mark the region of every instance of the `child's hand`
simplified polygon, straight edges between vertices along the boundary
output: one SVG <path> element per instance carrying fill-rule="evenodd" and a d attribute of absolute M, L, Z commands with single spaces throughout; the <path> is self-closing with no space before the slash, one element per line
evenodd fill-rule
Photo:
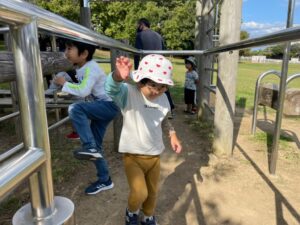
<path fill-rule="evenodd" d="M 170 140 L 172 148 L 176 153 L 180 153 L 182 149 L 182 148 L 181 144 L 176 135 L 177 134 L 174 134 L 170 136 L 171 140 Z"/>
<path fill-rule="evenodd" d="M 129 58 L 121 56 L 116 59 L 116 67 L 115 71 L 113 75 L 113 77 L 116 81 L 120 81 L 127 80 L 129 77 L 130 71 L 132 67 L 132 63 L 131 63 Z"/>
<path fill-rule="evenodd" d="M 56 77 L 53 81 L 54 83 L 59 85 L 63 86 L 66 81 L 64 77 Z"/>

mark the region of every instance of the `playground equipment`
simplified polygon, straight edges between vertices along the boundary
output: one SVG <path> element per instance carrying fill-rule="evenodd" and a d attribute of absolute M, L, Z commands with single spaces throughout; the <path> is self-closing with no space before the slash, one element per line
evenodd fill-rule
<path fill-rule="evenodd" d="M 13 225 L 26 224 L 52 225 L 61 224 L 74 224 L 74 205 L 70 200 L 63 197 L 54 197 L 53 190 L 49 141 L 45 107 L 40 54 L 38 42 L 38 29 L 43 32 L 47 32 L 55 36 L 59 36 L 108 48 L 113 51 L 120 50 L 135 54 L 146 54 L 155 53 L 171 55 L 205 55 L 214 54 L 263 45 L 300 39 L 300 27 L 291 27 L 290 21 L 295 3 L 294 0 L 289 0 L 289 16 L 287 29 L 264 36 L 226 45 L 211 48 L 204 50 L 182 51 L 143 51 L 96 33 L 87 28 L 74 23 L 54 14 L 19 0 L 0 0 L 0 21 L 8 25 L 11 38 L 16 70 L 17 90 L 21 93 L 18 97 L 19 101 L 20 112 L 15 112 L 1 119 L 2 120 L 20 115 L 22 120 L 24 142 L 9 150 L 11 158 L 8 162 L 6 156 L 0 155 L 4 163 L 0 165 L 0 200 L 5 197 L 25 179 L 29 179 L 31 202 L 17 211 L 13 219 Z M 285 56 L 282 72 L 280 91 L 279 99 L 282 99 L 282 93 L 285 93 L 287 66 L 288 60 Z M 280 101 L 276 123 L 276 133 L 281 124 L 282 101 Z M 53 129 L 68 119 L 64 119 L 48 129 Z M 26 153 L 19 153 L 19 149 L 27 149 Z M 274 134 L 276 148 L 278 136 Z M 290 50 L 287 44 L 286 56 Z M 112 64 L 115 59 L 111 58 Z"/>
<path fill-rule="evenodd" d="M 258 110 L 258 106 L 261 105 L 270 107 L 276 110 L 280 107 L 279 106 L 278 99 L 279 99 L 278 92 L 278 87 L 272 84 L 267 87 L 262 85 L 261 83 L 263 78 L 264 78 L 270 75 L 276 75 L 280 79 L 281 75 L 279 71 L 271 70 L 261 74 L 257 79 L 255 89 L 254 107 L 252 121 L 251 133 L 255 135 L 256 127 Z M 294 100 L 298 100 L 297 102 L 293 102 L 291 105 L 290 102 L 286 101 L 286 103 L 290 103 L 288 108 L 286 108 L 286 115 L 290 115 L 294 116 L 296 115 L 300 116 L 300 96 Z M 286 81 L 286 86 L 293 80 L 299 77 L 300 77 L 300 74 L 294 74 L 290 76 L 289 76 Z M 297 92 L 293 90 L 287 90 L 287 93 L 291 93 L 293 91 L 299 96 L 300 94 L 300 90 L 297 91 Z M 266 94 L 262 95 L 263 90 L 266 90 Z"/>

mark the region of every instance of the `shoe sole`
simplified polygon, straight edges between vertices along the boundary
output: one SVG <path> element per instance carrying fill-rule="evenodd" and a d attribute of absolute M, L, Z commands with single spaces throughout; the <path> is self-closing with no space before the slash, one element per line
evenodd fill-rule
<path fill-rule="evenodd" d="M 114 183 L 111 184 L 111 185 L 104 187 L 94 192 L 85 193 L 88 195 L 94 195 L 102 191 L 108 190 L 113 188 L 114 187 Z"/>
<path fill-rule="evenodd" d="M 74 141 L 80 140 L 80 138 L 71 138 L 65 137 L 69 140 Z"/>
<path fill-rule="evenodd" d="M 89 153 L 82 153 L 74 152 L 73 154 L 76 159 L 82 160 L 86 160 L 93 161 L 103 158 L 104 157 L 96 157 L 93 155 Z M 100 153 L 95 153 L 98 154 Z"/>

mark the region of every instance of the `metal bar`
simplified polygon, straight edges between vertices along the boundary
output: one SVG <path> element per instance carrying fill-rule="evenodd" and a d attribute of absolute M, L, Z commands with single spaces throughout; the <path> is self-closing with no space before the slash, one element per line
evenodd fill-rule
<path fill-rule="evenodd" d="M 284 50 L 282 66 L 281 73 L 280 85 L 279 90 L 278 108 L 276 112 L 276 121 L 274 134 L 273 139 L 272 150 L 270 160 L 270 165 L 269 170 L 271 174 L 275 174 L 278 155 L 278 146 L 280 135 L 281 126 L 283 110 L 284 101 L 286 89 L 286 83 L 288 70 L 289 60 L 290 51 L 291 45 L 290 41 L 286 43 L 286 46 Z M 291 27 L 293 25 L 293 21 L 295 5 L 295 0 L 289 0 L 288 12 L 287 21 L 287 27 Z"/>
<path fill-rule="evenodd" d="M 1 117 L 0 118 L 0 122 L 4 121 L 11 118 L 18 116 L 20 113 L 19 111 L 12 113 L 8 115 Z"/>
<path fill-rule="evenodd" d="M 287 85 L 293 80 L 298 77 L 300 77 L 300 73 L 298 74 L 294 74 L 288 77 L 287 81 L 286 82 Z"/>
<path fill-rule="evenodd" d="M 44 151 L 40 149 L 36 148 L 30 148 L 27 152 L 17 157 L 10 162 L 2 166 L 0 166 L 1 175 L 0 176 L 0 199 L 2 199 L 9 192 L 27 177 L 37 170 L 45 161 L 46 159 Z"/>
<path fill-rule="evenodd" d="M 94 59 L 94 61 L 96 61 L 98 63 L 111 63 L 111 59 Z"/>
<path fill-rule="evenodd" d="M 284 29 L 284 30 L 272 33 L 273 34 L 264 35 L 260 37 L 253 38 L 234 43 L 216 47 L 210 49 L 202 50 L 182 50 L 174 51 L 176 50 L 159 51 L 141 50 L 143 55 L 144 54 L 149 54 L 153 53 L 153 54 L 176 55 L 189 55 L 214 54 L 229 51 L 237 50 L 247 48 L 254 47 L 271 44 L 282 42 L 298 40 L 300 40 L 300 26 L 296 26 L 298 27 L 293 27 Z"/>
<path fill-rule="evenodd" d="M 0 163 L 4 161 L 10 157 L 14 154 L 21 150 L 24 146 L 24 143 L 22 143 L 14 147 L 13 148 L 6 151 L 2 154 L 0 156 Z"/>
<path fill-rule="evenodd" d="M 45 153 L 46 159 L 45 163 L 37 173 L 32 175 L 29 179 L 31 197 L 32 213 L 34 218 L 41 219 L 48 217 L 54 213 L 54 208 L 53 201 L 54 197 L 52 180 L 51 165 L 51 158 L 49 138 L 48 133 L 47 118 L 45 106 L 44 87 L 43 82 L 42 71 L 39 47 L 37 29 L 37 22 L 34 21 L 29 24 L 11 27 L 10 32 L 10 36 L 12 40 L 12 48 L 15 64 L 18 95 L 23 134 L 23 139 L 25 148 L 33 147 L 43 149 Z"/>
<path fill-rule="evenodd" d="M 4 34 L 9 32 L 9 27 L 0 27 L 0 33 Z"/>
<path fill-rule="evenodd" d="M 215 88 L 209 87 L 205 85 L 204 87 L 215 94 L 216 94 L 216 86 L 212 86 Z"/>
<path fill-rule="evenodd" d="M 209 71 L 218 72 L 218 69 L 209 68 L 205 68 L 205 70 Z"/>
<path fill-rule="evenodd" d="M 138 50 L 128 45 L 107 37 L 103 35 L 97 33 L 87 28 L 76 23 L 70 21 L 60 16 L 26 2 L 22 1 L 5 0 L 1 0 L 0 5 L 0 21 L 14 25 L 18 25 L 31 22 L 33 17 L 37 19 L 38 27 L 49 32 L 57 35 L 58 36 L 69 38 L 77 41 L 86 42 L 92 44 L 99 45 L 102 47 L 114 48 L 134 53 L 138 53 Z"/>
<path fill-rule="evenodd" d="M 48 128 L 49 131 L 54 129 L 62 125 L 68 121 L 69 121 L 69 117 L 66 117 L 64 118 L 50 126 Z"/>
<path fill-rule="evenodd" d="M 21 1 L 2 0 L 0 4 L 0 20 L 6 21 L 14 24 L 19 23 L 29 22 L 29 16 L 33 16 L 38 18 L 39 27 L 54 34 L 76 40 L 99 45 L 105 47 L 118 49 L 139 54 L 148 54 L 153 53 L 169 55 L 190 55 L 213 54 L 247 48 L 271 44 L 280 42 L 291 41 L 300 39 L 300 26 L 287 28 L 287 29 L 258 37 L 245 40 L 226 45 L 204 50 L 182 51 L 160 51 L 138 50 L 130 46 L 94 32 L 82 26 L 72 22 L 64 18 L 32 5 Z"/>
<path fill-rule="evenodd" d="M 280 72 L 274 70 L 270 70 L 270 71 L 265 72 L 261 74 L 258 78 L 256 82 L 255 90 L 254 105 L 253 115 L 252 119 L 252 123 L 251 134 L 255 134 L 256 128 L 257 116 L 258 110 L 258 106 L 259 88 L 260 84 L 262 79 L 268 75 L 273 74 L 279 77 L 280 79 Z"/>
<path fill-rule="evenodd" d="M 204 102 L 204 106 L 207 107 L 207 108 L 211 113 L 213 116 L 215 113 L 215 111 L 206 103 L 208 102 Z"/>

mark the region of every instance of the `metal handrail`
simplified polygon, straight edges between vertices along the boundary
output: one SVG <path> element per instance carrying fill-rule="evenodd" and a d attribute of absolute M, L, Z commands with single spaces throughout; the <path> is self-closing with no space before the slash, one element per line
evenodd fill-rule
<path fill-rule="evenodd" d="M 1 173 L 0 180 L 0 199 L 6 196 L 6 194 L 27 177 L 30 175 L 37 169 L 45 162 L 46 158 L 44 151 L 40 149 L 36 148 L 29 148 L 29 150 L 17 157 L 16 157 L 11 161 L 10 162 L 0 166 Z"/>
<path fill-rule="evenodd" d="M 62 17 L 25 2 L 19 1 L 2 0 L 0 4 L 0 21 L 4 21 L 12 25 L 27 23 L 33 19 L 31 18 L 37 18 L 38 23 L 38 27 L 53 34 L 79 41 L 99 45 L 105 47 L 116 49 L 138 54 L 148 54 L 153 53 L 169 55 L 190 55 L 213 54 L 229 51 L 237 50 L 246 48 L 255 47 L 282 42 L 300 40 L 300 26 L 288 28 L 283 30 L 266 35 L 237 42 L 204 50 L 165 50 L 161 51 L 139 50 L 128 45 L 92 31 L 87 28 L 70 21 Z"/>
<path fill-rule="evenodd" d="M 254 105 L 253 115 L 252 122 L 251 134 L 255 134 L 256 128 L 257 115 L 258 111 L 257 109 L 258 107 L 259 85 L 260 87 L 261 80 L 268 75 L 272 74 L 275 75 L 280 78 L 281 77 L 281 73 L 279 71 L 271 70 L 264 73 L 259 76 L 256 82 L 255 92 Z M 300 73 L 298 73 L 289 76 L 286 81 L 286 85 L 287 85 L 293 80 L 296 78 L 300 77 Z"/>
<path fill-rule="evenodd" d="M 73 22 L 68 20 L 61 16 L 55 14 L 26 2 L 20 1 L 2 0 L 0 3 L 0 20 L 10 25 L 16 25 L 21 24 L 28 23 L 35 19 L 37 20 L 38 26 L 41 29 L 61 37 L 69 38 L 77 41 L 86 42 L 92 44 L 110 48 L 118 49 L 129 52 L 134 53 L 139 53 L 139 51 L 131 46 L 97 33 L 85 27 Z"/>
<path fill-rule="evenodd" d="M 0 122 L 4 121 L 11 118 L 18 116 L 20 113 L 19 111 L 12 113 L 2 117 L 0 117 Z"/>
<path fill-rule="evenodd" d="M 21 143 L 16 146 L 8 150 L 1 154 L 0 155 L 0 163 L 11 157 L 13 155 L 19 151 L 23 148 L 24 148 L 24 143 Z"/>
<path fill-rule="evenodd" d="M 257 113 L 258 101 L 259 91 L 259 87 L 262 79 L 268 75 L 272 74 L 278 76 L 280 79 L 281 73 L 278 71 L 274 70 L 270 70 L 265 72 L 260 75 L 259 76 L 256 82 L 255 90 L 254 107 L 252 120 L 252 124 L 251 133 L 254 134 L 256 129 Z"/>
<path fill-rule="evenodd" d="M 286 81 L 287 85 L 288 84 L 293 80 L 296 78 L 300 77 L 300 73 L 296 74 L 294 74 L 288 77 Z"/>

